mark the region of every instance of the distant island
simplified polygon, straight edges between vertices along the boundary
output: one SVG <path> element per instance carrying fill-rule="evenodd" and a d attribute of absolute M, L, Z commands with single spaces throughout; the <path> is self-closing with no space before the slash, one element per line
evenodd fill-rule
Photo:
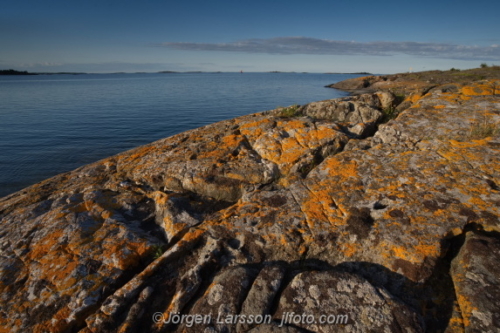
<path fill-rule="evenodd" d="M 37 75 L 37 74 L 26 72 L 28 71 L 18 71 L 11 69 L 7 70 L 0 70 L 0 75 Z"/>
<path fill-rule="evenodd" d="M 25 71 L 19 71 L 11 69 L 7 70 L 0 70 L 0 75 L 79 75 L 86 74 L 88 73 L 80 72 L 36 72 L 36 73 Z"/>
<path fill-rule="evenodd" d="M 363 75 L 373 75 L 372 73 L 366 72 L 362 72 L 346 73 L 342 73 L 332 72 L 328 72 L 324 74 L 354 74 L 358 75 L 356 74 Z"/>
<path fill-rule="evenodd" d="M 164 74 L 170 74 L 185 73 L 183 74 L 190 73 L 206 73 L 202 71 L 187 71 L 183 72 L 173 71 L 160 71 L 157 73 Z"/>
<path fill-rule="evenodd" d="M 21 71 L 10 69 L 6 70 L 0 70 L 0 75 L 76 75 L 89 74 L 84 72 L 35 72 Z M 163 74 L 175 74 L 184 73 L 182 74 L 191 73 L 189 74 L 196 73 L 223 73 L 220 71 L 214 72 L 192 71 L 187 71 L 183 72 L 166 70 L 167 71 L 160 71 L 156 73 Z M 368 72 L 344 73 L 337 73 L 327 72 L 326 74 L 349 74 L 370 75 L 374 75 Z M 271 71 L 267 73 L 298 73 L 296 72 Z M 129 74 L 125 72 L 117 72 L 115 73 L 107 73 L 110 74 Z M 137 72 L 134 74 L 146 74 L 146 72 Z M 308 74 L 308 72 L 300 72 L 303 74 Z"/>

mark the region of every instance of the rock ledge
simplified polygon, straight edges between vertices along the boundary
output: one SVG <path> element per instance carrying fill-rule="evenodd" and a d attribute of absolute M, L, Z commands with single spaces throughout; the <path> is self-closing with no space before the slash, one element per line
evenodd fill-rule
<path fill-rule="evenodd" d="M 381 89 L 365 94 L 243 116 L 175 135 L 57 176 L 0 199 L 0 331 L 5 332 L 361 332 L 500 332 L 500 268 L 500 130 L 500 79 L 492 79 L 418 86 L 401 97 L 392 89 Z M 400 114 L 393 120 L 387 114 L 395 109 Z"/>

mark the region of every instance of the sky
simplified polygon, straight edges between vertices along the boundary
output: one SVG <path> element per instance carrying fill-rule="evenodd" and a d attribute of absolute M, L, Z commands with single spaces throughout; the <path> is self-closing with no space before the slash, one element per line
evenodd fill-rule
<path fill-rule="evenodd" d="M 176 0 L 0 0 L 0 69 L 26 70 L 32 72 L 59 72 L 63 71 L 99 73 L 122 72 L 193 71 L 254 72 L 279 71 L 314 72 L 352 72 L 391 73 L 439 69 L 443 70 L 475 68 L 483 64 L 500 65 L 500 0 L 453 1 L 361 0 L 356 1 L 316 0 L 301 1 L 261 0 L 204 1 Z"/>

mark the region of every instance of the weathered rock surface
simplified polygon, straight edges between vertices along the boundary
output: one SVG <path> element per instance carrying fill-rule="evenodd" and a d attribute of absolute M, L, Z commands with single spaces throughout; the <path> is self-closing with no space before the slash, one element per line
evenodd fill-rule
<path fill-rule="evenodd" d="M 457 257 L 452 261 L 452 276 L 454 284 L 458 297 L 457 301 L 462 315 L 466 332 L 494 332 L 499 330 L 500 324 L 500 314 L 496 311 L 491 309 L 500 309 L 500 289 L 498 288 L 500 271 L 498 264 L 500 257 L 500 241 L 498 234 L 494 235 L 478 231 L 467 233 L 464 245 L 461 249 Z"/>
<path fill-rule="evenodd" d="M 60 175 L 0 199 L 0 332 L 366 332 L 446 332 L 500 331 L 498 312 L 500 229 L 500 98 L 495 88 L 500 80 L 470 82 L 438 85 L 404 99 L 409 105 L 397 118 L 387 122 L 384 110 L 397 108 L 399 102 L 394 94 L 383 91 L 329 101 L 322 101 L 299 107 L 295 117 L 286 116 L 279 109 L 220 122 L 164 139 Z"/>

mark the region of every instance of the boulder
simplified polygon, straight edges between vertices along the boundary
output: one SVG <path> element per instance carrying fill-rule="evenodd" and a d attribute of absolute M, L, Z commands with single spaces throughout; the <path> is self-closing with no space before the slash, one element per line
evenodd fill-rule
<path fill-rule="evenodd" d="M 500 307 L 500 291 L 498 288 L 500 269 L 498 262 L 500 258 L 500 239 L 497 233 L 476 232 L 471 231 L 466 234 L 465 242 L 457 256 L 453 260 L 451 268 L 451 273 L 457 294 L 457 301 L 462 317 L 462 322 L 465 332 L 494 332 L 499 330 L 500 324 L 500 314 L 497 312 Z"/>

